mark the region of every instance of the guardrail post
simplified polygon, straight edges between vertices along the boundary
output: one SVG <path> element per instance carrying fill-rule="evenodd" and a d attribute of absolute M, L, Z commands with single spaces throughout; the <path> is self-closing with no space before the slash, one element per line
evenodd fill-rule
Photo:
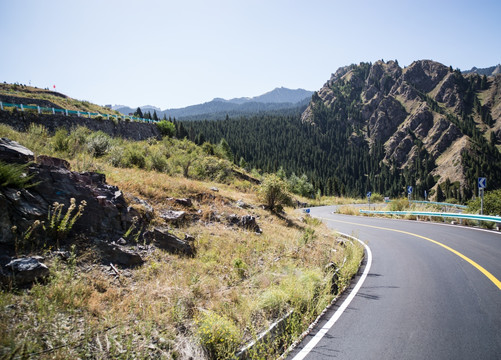
<path fill-rule="evenodd" d="M 55 109 L 53 107 L 52 110 L 53 115 L 55 115 Z"/>
<path fill-rule="evenodd" d="M 88 114 L 88 118 L 91 118 L 90 113 L 89 111 Z"/>
<path fill-rule="evenodd" d="M 77 116 L 80 117 L 80 113 L 81 112 L 77 111 Z"/>
<path fill-rule="evenodd" d="M 22 110 L 24 113 L 24 109 L 23 104 L 20 104 L 21 108 L 21 112 Z"/>
<path fill-rule="evenodd" d="M 42 113 L 41 112 L 40 106 L 37 106 L 38 114 Z"/>
<path fill-rule="evenodd" d="M 2 111 L 4 110 L 3 105 L 3 104 L 0 100 L 0 107 Z"/>

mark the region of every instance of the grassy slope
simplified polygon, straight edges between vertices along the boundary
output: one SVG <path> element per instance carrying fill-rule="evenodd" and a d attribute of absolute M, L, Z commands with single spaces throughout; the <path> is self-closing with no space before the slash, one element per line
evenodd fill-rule
<path fill-rule="evenodd" d="M 116 114 L 120 115 L 118 112 L 86 101 L 76 100 L 57 92 L 52 91 L 29 86 L 12 84 L 0 84 L 0 95 L 20 97 L 30 99 L 46 100 L 63 109 L 78 111 L 97 112 L 104 114 Z"/>
<path fill-rule="evenodd" d="M 195 237 L 196 257 L 187 258 L 157 250 L 149 252 L 144 265 L 136 269 L 121 269 L 119 277 L 96 259 L 95 252 L 82 233 L 73 256 L 65 263 L 45 251 L 46 261 L 51 266 L 51 277 L 47 284 L 37 284 L 30 290 L 3 289 L 0 295 L 0 355 L 8 355 L 14 352 L 39 353 L 36 358 L 147 358 L 154 357 L 177 358 L 207 358 L 209 351 L 213 357 L 224 358 L 251 339 L 275 320 L 293 308 L 296 312 L 284 340 L 288 343 L 306 328 L 311 321 L 334 296 L 329 292 L 331 274 L 325 267 L 331 262 L 340 264 L 346 255 L 351 261 L 342 270 L 340 282 L 342 287 L 357 269 L 363 251 L 361 247 L 341 246 L 334 234 L 318 221 L 307 218 L 289 208 L 282 218 L 262 209 L 255 185 L 222 174 L 228 174 L 220 167 L 231 166 L 225 160 L 208 156 L 200 149 L 189 143 L 173 139 L 135 143 L 112 139 L 104 156 L 96 158 L 88 144 L 95 140 L 80 128 L 68 137 L 61 133 L 51 137 L 39 127 L 33 127 L 24 135 L 0 125 L 0 136 L 11 138 L 34 150 L 36 155 L 45 154 L 67 158 L 77 170 L 98 170 L 106 173 L 109 184 L 118 185 L 128 198 L 135 196 L 147 200 L 158 211 L 176 207 L 167 197 L 191 197 L 200 193 L 213 194 L 194 202 L 190 215 L 200 211 L 201 221 L 187 222 L 171 230 L 181 237 L 188 233 Z M 227 225 L 225 215 L 234 214 L 255 216 L 264 233 L 260 235 Z M 145 160 L 141 169 L 122 159 L 121 168 L 110 165 L 117 162 L 116 153 L 125 154 L 142 149 Z M 191 153 L 197 158 L 188 172 L 190 178 L 183 177 L 182 164 Z M 276 357 L 277 348 L 272 344 L 265 351 L 265 358 Z M 209 171 L 198 171 L 208 164 L 218 164 L 209 168 L 222 173 L 216 176 Z M 245 211 L 234 204 L 239 199 L 252 206 Z M 216 185 L 220 191 L 215 193 L 209 189 Z M 154 170 L 154 163 L 163 171 Z M 65 149 L 64 140 L 70 141 Z M 154 222 L 163 223 L 159 217 Z M 219 216 L 223 221 L 214 221 Z"/>

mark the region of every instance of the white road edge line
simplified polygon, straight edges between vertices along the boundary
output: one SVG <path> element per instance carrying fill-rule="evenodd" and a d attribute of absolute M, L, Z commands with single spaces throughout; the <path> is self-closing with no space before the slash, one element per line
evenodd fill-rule
<path fill-rule="evenodd" d="M 328 321 L 307 344 L 292 360 L 301 360 L 305 358 L 309 353 L 318 343 L 323 337 L 332 327 L 337 321 L 349 305 L 356 295 L 362 286 L 364 282 L 367 277 L 371 267 L 372 261 L 372 254 L 370 249 L 368 245 L 363 242 L 359 239 L 349 235 L 338 232 L 341 235 L 358 241 L 364 246 L 367 253 L 367 262 L 363 273 L 356 285 L 342 304 L 336 311 Z"/>

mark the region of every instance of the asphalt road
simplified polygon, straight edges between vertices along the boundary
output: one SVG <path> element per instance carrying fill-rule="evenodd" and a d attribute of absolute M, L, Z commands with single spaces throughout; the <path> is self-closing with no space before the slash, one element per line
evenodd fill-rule
<path fill-rule="evenodd" d="M 349 305 L 336 322 L 325 334 L 313 349 L 306 354 L 300 352 L 330 318 L 349 294 L 344 295 L 314 330 L 286 359 L 328 359 L 501 359 L 501 234 L 492 232 L 422 222 L 359 217 L 332 214 L 333 207 L 311 208 L 311 215 L 322 218 L 332 229 L 357 237 L 369 246 L 373 256 L 370 268 L 363 284 Z"/>

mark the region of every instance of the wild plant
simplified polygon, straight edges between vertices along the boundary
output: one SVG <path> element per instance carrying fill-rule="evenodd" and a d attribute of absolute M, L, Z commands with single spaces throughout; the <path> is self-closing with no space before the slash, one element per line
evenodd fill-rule
<path fill-rule="evenodd" d="M 77 207 L 75 198 L 71 198 L 69 207 L 65 214 L 63 214 L 64 205 L 57 202 L 54 203 L 52 207 L 49 207 L 48 215 L 47 219 L 48 219 L 47 227 L 44 228 L 52 238 L 56 240 L 58 249 L 60 241 L 64 240 L 76 222 L 83 214 L 84 209 L 87 204 L 85 200 L 81 201 L 80 205 Z M 73 214 L 75 209 L 78 210 Z"/>

